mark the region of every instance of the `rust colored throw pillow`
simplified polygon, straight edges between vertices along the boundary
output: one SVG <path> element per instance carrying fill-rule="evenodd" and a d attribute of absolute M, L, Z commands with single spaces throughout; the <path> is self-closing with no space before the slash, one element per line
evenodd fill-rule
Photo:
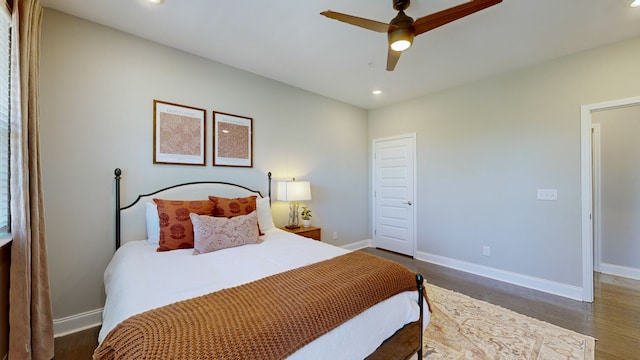
<path fill-rule="evenodd" d="M 167 200 L 154 198 L 153 200 L 157 206 L 160 227 L 159 246 L 156 251 L 167 251 L 194 247 L 193 226 L 189 214 L 194 213 L 200 215 L 213 215 L 215 205 L 212 201 L 206 200 Z"/>
<path fill-rule="evenodd" d="M 208 199 L 214 203 L 215 209 L 213 216 L 230 218 L 241 215 L 246 215 L 256 210 L 256 200 L 257 196 L 252 196 L 240 198 L 226 198 L 213 196 L 209 196 Z"/>
<path fill-rule="evenodd" d="M 198 215 L 194 214 L 190 214 L 194 230 L 194 250 L 193 254 L 196 255 L 247 244 L 254 244 L 259 242 L 259 237 L 257 225 L 257 212 L 254 211 L 247 215 L 241 215 L 230 218 Z"/>
<path fill-rule="evenodd" d="M 231 218 L 237 216 L 245 215 L 249 214 L 257 209 L 257 205 L 256 202 L 257 196 L 253 196 L 238 198 L 227 198 L 212 196 L 207 197 L 214 203 L 215 208 L 213 216 Z M 259 235 L 264 235 L 260 228 L 259 223 L 257 226 Z"/>

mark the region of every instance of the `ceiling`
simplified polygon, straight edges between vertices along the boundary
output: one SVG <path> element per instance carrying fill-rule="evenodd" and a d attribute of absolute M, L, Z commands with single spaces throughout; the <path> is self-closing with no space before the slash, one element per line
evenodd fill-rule
<path fill-rule="evenodd" d="M 367 30 L 326 18 L 318 14 L 327 9 L 388 23 L 397 13 L 392 6 L 392 0 L 232 0 L 164 0 L 161 5 L 151 6 L 140 0 L 40 0 L 45 6 L 281 82 L 367 109 L 377 108 L 562 56 L 630 38 L 640 36 L 640 8 L 629 8 L 630 0 L 505 0 L 500 4 L 416 37 L 413 46 L 402 55 L 394 72 L 386 72 L 387 35 Z M 413 0 L 406 13 L 414 19 L 465 2 L 465 0 Z M 383 90 L 381 95 L 372 95 L 374 89 Z"/>

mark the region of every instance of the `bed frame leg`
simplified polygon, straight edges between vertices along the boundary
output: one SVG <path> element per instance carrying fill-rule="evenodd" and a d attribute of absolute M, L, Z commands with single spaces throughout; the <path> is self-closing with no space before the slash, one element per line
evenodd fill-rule
<path fill-rule="evenodd" d="M 417 354 L 417 360 L 421 360 L 423 356 L 423 325 L 424 291 L 424 283 L 423 285 L 424 279 L 420 273 L 416 273 L 416 278 L 418 293 L 418 299 L 420 311 L 419 320 L 419 348 Z"/>

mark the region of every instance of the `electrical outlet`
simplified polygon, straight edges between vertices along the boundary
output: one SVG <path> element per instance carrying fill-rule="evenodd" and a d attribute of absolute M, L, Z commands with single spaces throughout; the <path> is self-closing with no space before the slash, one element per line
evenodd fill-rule
<path fill-rule="evenodd" d="M 557 189 L 537 189 L 537 195 L 536 199 L 538 200 L 547 201 L 557 201 Z"/>
<path fill-rule="evenodd" d="M 333 240 L 337 240 L 338 238 L 338 234 L 337 232 L 333 232 L 332 237 Z"/>
<path fill-rule="evenodd" d="M 490 247 L 488 246 L 483 246 L 483 248 L 482 252 L 483 256 L 490 256 Z"/>

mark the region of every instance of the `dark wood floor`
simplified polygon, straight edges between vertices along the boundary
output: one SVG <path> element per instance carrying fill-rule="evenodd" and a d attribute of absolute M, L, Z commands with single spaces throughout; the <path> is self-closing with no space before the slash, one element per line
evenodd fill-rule
<path fill-rule="evenodd" d="M 399 262 L 413 271 L 422 273 L 429 283 L 498 305 L 537 319 L 596 338 L 596 359 L 609 360 L 625 360 L 640 359 L 640 281 L 633 280 L 595 273 L 594 303 L 586 303 L 525 288 L 427 263 L 390 252 L 370 248 L 365 251 Z"/>
<path fill-rule="evenodd" d="M 594 303 L 584 303 L 516 286 L 423 262 L 408 257 L 377 249 L 370 248 L 363 250 L 401 263 L 413 271 L 422 273 L 429 283 L 468 295 L 559 326 L 596 338 L 596 359 L 609 360 L 625 360 L 640 359 L 640 281 L 599 274 L 595 275 Z M 94 328 L 56 339 L 55 360 L 78 360 L 91 359 L 91 355 L 97 344 L 97 335 L 100 328 Z"/>

